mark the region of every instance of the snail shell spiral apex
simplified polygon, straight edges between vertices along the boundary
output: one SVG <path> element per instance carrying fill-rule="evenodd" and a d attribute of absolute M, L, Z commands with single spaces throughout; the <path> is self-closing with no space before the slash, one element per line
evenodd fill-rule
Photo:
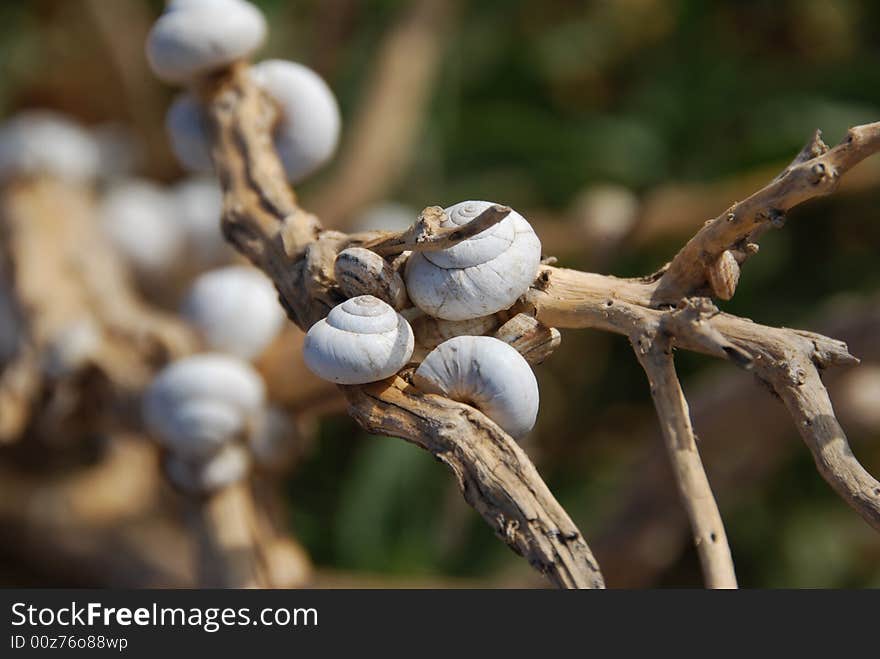
<path fill-rule="evenodd" d="M 317 322 L 307 333 L 303 348 L 305 363 L 310 370 L 323 379 L 342 384 L 361 384 L 381 380 L 392 376 L 408 363 L 414 348 L 414 336 L 409 323 L 388 304 L 369 294 L 352 298 L 333 308 L 325 319 Z"/>
<path fill-rule="evenodd" d="M 539 404 L 539 395 L 537 382 L 530 366 L 516 350 L 502 341 L 489 336 L 460 336 L 445 341 L 427 355 L 413 376 L 413 383 L 424 391 L 443 395 L 454 400 L 473 405 L 514 438 L 521 438 L 535 425 Z"/>
<path fill-rule="evenodd" d="M 412 302 L 427 314 L 447 320 L 465 320 L 489 315 L 510 307 L 531 285 L 536 277 L 540 263 L 541 245 L 537 236 L 527 221 L 519 213 L 511 212 L 504 220 L 484 231 L 447 249 L 414 253 L 408 260 L 405 272 L 407 291 Z M 486 201 L 465 201 L 446 209 L 447 218 L 441 226 L 447 227 L 461 226 L 468 223 L 494 204 Z"/>

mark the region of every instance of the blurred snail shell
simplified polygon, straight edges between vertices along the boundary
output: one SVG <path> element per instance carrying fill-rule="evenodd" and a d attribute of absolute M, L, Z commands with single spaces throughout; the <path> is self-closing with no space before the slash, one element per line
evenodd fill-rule
<path fill-rule="evenodd" d="M 173 201 L 162 188 L 146 180 L 134 179 L 116 184 L 109 189 L 102 201 L 100 210 L 103 229 L 111 242 L 134 268 L 143 274 L 152 275 L 160 273 L 173 265 L 182 251 L 185 239 L 181 228 L 176 220 Z"/>
<path fill-rule="evenodd" d="M 413 253 L 407 261 L 405 276 L 407 291 L 412 302 L 427 314 L 449 320 L 462 320 L 489 315 L 512 306 L 520 296 L 528 290 L 536 277 L 540 263 L 541 243 L 528 222 L 513 210 L 505 219 L 485 231 L 444 250 L 419 252 Z M 460 226 L 469 222 L 494 203 L 484 201 L 465 201 L 446 209 L 447 219 L 440 225 L 446 227 Z"/>
<path fill-rule="evenodd" d="M 408 363 L 414 349 L 414 337 L 409 323 L 388 304 L 373 296 L 365 295 L 352 298 L 333 308 L 325 319 L 319 321 L 311 327 L 306 336 L 303 348 L 304 360 L 310 370 L 323 379 L 342 384 L 361 384 L 381 380 L 392 376 Z"/>
<path fill-rule="evenodd" d="M 477 408 L 514 438 L 521 438 L 535 425 L 539 404 L 538 382 L 527 362 L 514 348 L 495 338 L 484 336 L 459 336 L 446 341 L 430 352 L 415 372 L 412 380 L 416 386 L 429 393 L 436 393 Z"/>
<path fill-rule="evenodd" d="M 250 359 L 259 355 L 277 335 L 286 317 L 278 301 L 277 294 L 272 282 L 257 269 L 249 266 L 229 266 L 204 273 L 196 278 L 185 299 L 181 314 L 196 327 L 209 349 L 234 355 L 243 359 Z"/>
<path fill-rule="evenodd" d="M 88 132 L 63 115 L 51 111 L 33 110 L 20 113 L 0 125 L 0 180 L 6 180 L 18 176 L 28 176 L 47 175 L 74 182 L 85 182 L 97 177 L 99 172 L 100 154 L 98 145 Z"/>
<path fill-rule="evenodd" d="M 184 92 L 175 97 L 166 114 L 165 127 L 174 155 L 182 166 L 190 172 L 206 174 L 213 172 L 213 167 L 210 126 L 207 114 L 194 93 Z"/>
<path fill-rule="evenodd" d="M 177 220 L 185 235 L 188 251 L 200 265 L 214 265 L 227 260 L 231 254 L 231 249 L 221 232 L 221 221 L 223 197 L 218 181 L 210 178 L 189 178 L 175 185 L 171 192 L 177 213 Z"/>
<path fill-rule="evenodd" d="M 353 247 L 340 251 L 334 263 L 334 275 L 337 283 L 347 297 L 355 297 L 360 295 L 369 294 L 379 298 L 399 310 L 406 306 L 407 298 L 405 286 L 402 278 L 387 261 L 378 254 L 366 248 Z"/>
<path fill-rule="evenodd" d="M 339 139 L 341 120 L 339 108 L 333 92 L 318 74 L 301 64 L 282 60 L 268 60 L 253 66 L 250 72 L 255 82 L 279 104 L 281 115 L 275 134 L 275 144 L 289 180 L 294 183 L 302 180 L 327 162 L 334 153 Z"/>
<path fill-rule="evenodd" d="M 214 492 L 241 480 L 247 475 L 251 462 L 249 453 L 243 445 L 231 444 L 222 448 L 216 453 L 201 459 L 188 459 L 174 453 L 167 456 L 165 464 L 166 475 L 175 486 L 188 493 L 203 494 Z"/>
<path fill-rule="evenodd" d="M 166 366 L 154 379 L 144 394 L 143 415 L 148 428 L 155 437 L 175 453 L 187 459 L 201 458 L 214 454 L 225 445 L 247 432 L 263 409 L 265 397 L 264 383 L 258 373 L 246 362 L 223 354 L 205 353 L 188 357 Z"/>
<path fill-rule="evenodd" d="M 146 53 L 151 69 L 161 79 L 170 83 L 183 83 L 228 65 L 235 61 L 246 57 L 262 45 L 265 39 L 267 30 L 265 18 L 258 8 L 244 0 L 176 0 L 171 2 L 153 26 L 147 38 Z"/>

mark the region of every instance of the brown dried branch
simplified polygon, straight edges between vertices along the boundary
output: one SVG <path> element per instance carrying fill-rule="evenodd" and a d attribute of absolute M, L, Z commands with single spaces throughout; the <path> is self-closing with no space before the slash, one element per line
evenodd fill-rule
<path fill-rule="evenodd" d="M 673 469 L 680 495 L 689 519 L 694 541 L 703 571 L 705 583 L 708 588 L 737 588 L 737 582 L 731 553 L 723 523 L 699 454 L 687 403 L 675 370 L 672 354 L 671 336 L 662 330 L 657 334 L 643 336 L 632 344 L 636 355 L 648 378 L 666 447 Z"/>
<path fill-rule="evenodd" d="M 424 209 L 415 223 L 406 230 L 364 242 L 361 246 L 371 250 L 385 257 L 393 256 L 406 251 L 433 251 L 445 249 L 470 238 L 495 225 L 508 216 L 511 211 L 509 207 L 494 204 L 465 225 L 445 228 L 441 226 L 446 217 L 444 209 L 435 205 Z"/>
<path fill-rule="evenodd" d="M 71 430 L 70 421 L 78 409 L 87 409 L 107 395 L 122 397 L 143 387 L 156 367 L 175 356 L 189 353 L 197 342 L 184 324 L 144 304 L 137 296 L 125 272 L 97 226 L 94 202 L 87 189 L 49 179 L 16 182 L 4 188 L 0 202 L 0 296 L 9 300 L 16 327 L 15 348 L 11 355 L 0 356 L 0 443 L 18 438 L 35 419 L 51 434 L 53 428 Z M 51 402 L 60 396 L 77 403 L 53 407 Z"/>
<path fill-rule="evenodd" d="M 398 377 L 393 380 L 360 387 L 345 387 L 352 416 L 369 431 L 403 438 L 430 452 L 454 472 L 466 501 L 478 511 L 501 539 L 559 588 L 601 588 L 604 584 L 598 565 L 578 529 L 553 496 L 522 449 L 494 423 L 472 407 L 432 394 L 423 394 Z"/>
<path fill-rule="evenodd" d="M 680 298 L 703 293 L 709 276 L 708 269 L 712 268 L 725 251 L 746 246 L 770 226 L 781 225 L 786 212 L 800 203 L 832 193 L 845 173 L 861 161 L 880 150 L 880 122 L 851 128 L 843 142 L 830 149 L 822 142 L 819 131 L 784 171 L 766 186 L 704 225 L 674 258 L 661 277 L 652 300 L 653 304 L 676 304 Z"/>

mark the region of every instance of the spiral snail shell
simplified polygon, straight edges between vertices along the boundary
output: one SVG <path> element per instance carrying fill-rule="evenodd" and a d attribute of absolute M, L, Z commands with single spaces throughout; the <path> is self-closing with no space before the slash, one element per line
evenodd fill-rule
<path fill-rule="evenodd" d="M 533 283 L 540 265 L 541 243 L 529 224 L 519 213 L 511 212 L 504 220 L 484 231 L 445 250 L 416 252 L 408 259 L 405 274 L 407 291 L 412 302 L 427 314 L 448 320 L 464 320 L 488 315 L 510 307 Z M 494 204 L 486 201 L 465 201 L 446 209 L 447 219 L 441 224 L 445 227 L 460 226 L 469 222 Z"/>
<path fill-rule="evenodd" d="M 332 309 L 326 318 L 318 322 L 309 329 L 304 342 L 304 361 L 310 370 L 323 379 L 342 384 L 361 384 L 381 380 L 395 374 L 410 360 L 414 347 L 414 337 L 409 323 L 388 304 L 371 295 L 363 295 L 349 299 Z"/>
<path fill-rule="evenodd" d="M 248 430 L 263 409 L 265 396 L 265 387 L 258 373 L 245 362 L 223 354 L 205 353 L 188 357 L 170 364 L 157 375 L 144 394 L 142 409 L 145 423 L 156 439 L 184 459 L 200 459 L 212 455 Z"/>
<path fill-rule="evenodd" d="M 415 385 L 426 392 L 440 394 L 457 401 L 469 404 L 477 408 L 514 438 L 521 438 L 535 425 L 539 404 L 538 382 L 527 362 L 515 349 L 502 341 L 489 336 L 459 336 L 446 341 L 430 352 L 415 372 L 413 379 Z"/>

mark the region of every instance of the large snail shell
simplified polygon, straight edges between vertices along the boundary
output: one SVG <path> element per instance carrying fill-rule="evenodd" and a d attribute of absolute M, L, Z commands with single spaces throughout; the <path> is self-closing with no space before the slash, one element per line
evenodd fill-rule
<path fill-rule="evenodd" d="M 190 172 L 206 174 L 213 171 L 213 162 L 211 150 L 210 123 L 207 114 L 194 93 L 184 92 L 175 97 L 166 114 L 165 127 L 174 155 L 183 167 Z"/>
<path fill-rule="evenodd" d="M 339 138 L 341 122 L 340 112 L 334 94 L 320 76 L 310 69 L 297 63 L 281 60 L 268 60 L 255 65 L 251 70 L 252 77 L 280 106 L 282 116 L 275 134 L 275 144 L 289 180 L 295 183 L 303 179 L 327 162 L 334 154 Z"/>
<path fill-rule="evenodd" d="M 185 237 L 176 219 L 174 202 L 162 188 L 146 180 L 134 179 L 119 183 L 110 188 L 101 203 L 101 217 L 104 230 L 112 243 L 129 263 L 139 272 L 150 275 L 157 274 L 172 266 L 183 249 Z"/>
<path fill-rule="evenodd" d="M 163 369 L 148 387 L 143 400 L 143 416 L 148 427 L 158 440 L 183 457 L 196 458 L 212 455 L 225 445 L 247 431 L 263 408 L 265 396 L 265 387 L 258 373 L 245 362 L 226 355 L 207 353 L 192 356 L 173 363 Z"/>
<path fill-rule="evenodd" d="M 495 338 L 483 336 L 460 336 L 445 341 L 429 354 L 415 372 L 413 379 L 414 384 L 424 391 L 440 394 L 452 399 L 472 405 L 481 411 L 514 438 L 520 438 L 534 426 L 539 406 L 539 395 L 537 382 L 529 365 L 514 348 Z"/>
<path fill-rule="evenodd" d="M 361 384 L 380 380 L 395 374 L 410 360 L 414 347 L 414 337 L 409 323 L 386 303 L 370 295 L 363 295 L 348 300 L 333 308 L 327 317 L 311 327 L 307 334 L 303 348 L 305 363 L 310 370 L 323 379 L 342 384 Z"/>
<path fill-rule="evenodd" d="M 0 128 L 0 181 L 17 176 L 48 175 L 75 182 L 83 182 L 95 178 L 99 171 L 100 153 L 98 145 L 88 132 L 62 115 L 53 112 L 33 110 L 24 112 L 4 122 Z"/>
<path fill-rule="evenodd" d="M 280 331 L 285 315 L 278 301 L 276 290 L 270 280 L 257 269 L 247 266 L 231 266 L 210 271 L 196 278 L 185 299 L 182 310 L 183 316 L 197 328 L 206 344 L 211 350 L 228 353 L 244 359 L 250 359 L 260 354 Z"/>
<path fill-rule="evenodd" d="M 247 56 L 259 47 L 265 39 L 267 28 L 264 16 L 255 6 L 243 0 L 176 0 L 170 4 L 154 25 L 147 39 L 146 52 L 149 63 L 154 73 L 161 79 L 170 83 L 182 83 L 225 66 Z"/>
<path fill-rule="evenodd" d="M 463 320 L 488 315 L 510 307 L 534 282 L 540 263 L 541 244 L 529 223 L 519 214 L 512 211 L 504 220 L 473 237 L 444 250 L 413 253 L 408 260 L 405 272 L 407 290 L 412 302 L 427 314 L 449 320 Z M 468 223 L 494 203 L 484 201 L 466 201 L 446 209 L 448 218 L 442 225 L 447 227 L 458 226 Z"/>

